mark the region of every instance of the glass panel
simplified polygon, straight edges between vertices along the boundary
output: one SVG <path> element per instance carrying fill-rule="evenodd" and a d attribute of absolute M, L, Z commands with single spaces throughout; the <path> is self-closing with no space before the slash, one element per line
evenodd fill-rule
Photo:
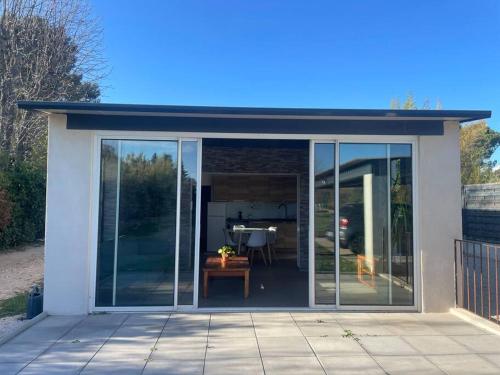
<path fill-rule="evenodd" d="M 315 304 L 336 304 L 335 245 L 335 144 L 331 143 L 316 143 L 314 152 L 314 227 L 315 275 Z"/>
<path fill-rule="evenodd" d="M 121 141 L 121 170 L 119 201 L 118 241 L 116 283 L 116 306 L 158 306 L 173 305 L 174 290 L 177 187 L 177 141 Z"/>
<path fill-rule="evenodd" d="M 390 144 L 390 155 L 391 221 L 391 265 L 393 286 L 392 301 L 394 305 L 413 305 L 413 231 L 412 208 L 412 161 L 411 156 L 412 152 L 411 145 L 407 144 Z"/>
<path fill-rule="evenodd" d="M 114 140 L 103 140 L 101 146 L 101 170 L 100 193 L 100 204 L 98 236 L 98 250 L 96 276 L 96 287 L 95 306 L 111 306 L 113 299 L 114 252 L 115 251 L 116 217 L 118 162 L 118 141 Z"/>
<path fill-rule="evenodd" d="M 340 302 L 344 305 L 387 305 L 391 303 L 388 244 L 388 205 L 387 144 L 340 144 L 339 182 L 339 229 L 340 251 Z"/>
<path fill-rule="evenodd" d="M 193 300 L 194 267 L 195 261 L 195 234 L 196 212 L 197 163 L 197 141 L 183 141 L 181 151 L 182 156 L 181 183 L 180 220 L 179 266 L 178 291 L 178 305 L 193 305 Z"/>

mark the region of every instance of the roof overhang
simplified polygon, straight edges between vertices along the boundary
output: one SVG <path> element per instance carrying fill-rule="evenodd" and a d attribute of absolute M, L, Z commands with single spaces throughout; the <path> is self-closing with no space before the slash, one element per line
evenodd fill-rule
<path fill-rule="evenodd" d="M 50 114 L 64 114 L 68 116 L 67 129 L 105 130 L 126 130 L 206 132 L 249 133 L 326 134 L 406 135 L 443 135 L 443 121 L 467 122 L 491 117 L 491 111 L 475 110 L 397 110 L 375 109 L 334 109 L 288 108 L 224 107 L 155 105 L 91 103 L 83 102 L 54 102 L 20 101 L 17 107 L 27 110 L 32 110 Z"/>

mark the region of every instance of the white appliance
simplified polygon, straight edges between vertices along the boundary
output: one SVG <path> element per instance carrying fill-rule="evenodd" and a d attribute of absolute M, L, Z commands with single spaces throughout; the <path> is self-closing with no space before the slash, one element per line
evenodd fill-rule
<path fill-rule="evenodd" d="M 219 248 L 225 244 L 225 241 L 223 229 L 226 227 L 226 203 L 218 202 L 208 202 L 207 215 L 207 252 L 211 253 L 215 253 Z"/>

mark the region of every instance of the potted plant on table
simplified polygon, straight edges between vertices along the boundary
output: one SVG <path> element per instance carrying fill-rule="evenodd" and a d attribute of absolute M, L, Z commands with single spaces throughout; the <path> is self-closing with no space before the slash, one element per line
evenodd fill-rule
<path fill-rule="evenodd" d="M 222 246 L 218 251 L 218 252 L 221 256 L 221 265 L 224 269 L 226 266 L 228 257 L 235 255 L 235 252 L 232 247 L 225 245 L 226 246 Z"/>

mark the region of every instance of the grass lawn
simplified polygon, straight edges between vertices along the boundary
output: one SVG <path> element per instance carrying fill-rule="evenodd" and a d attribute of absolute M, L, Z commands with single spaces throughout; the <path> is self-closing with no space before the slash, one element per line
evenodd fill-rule
<path fill-rule="evenodd" d="M 0 302 L 0 318 L 16 315 L 22 314 L 26 312 L 27 292 L 23 293 L 19 293 L 13 297 L 7 299 Z"/>

